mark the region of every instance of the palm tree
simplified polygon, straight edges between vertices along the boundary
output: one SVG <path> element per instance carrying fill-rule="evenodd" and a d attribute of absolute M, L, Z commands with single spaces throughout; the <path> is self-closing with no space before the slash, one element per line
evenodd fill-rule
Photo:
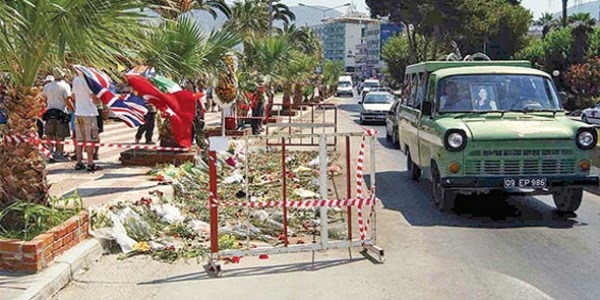
<path fill-rule="evenodd" d="M 276 21 L 277 20 L 281 20 L 284 24 L 288 25 L 292 22 L 296 20 L 296 17 L 294 13 L 290 10 L 288 6 L 282 3 L 279 2 L 282 0 L 261 0 L 262 2 L 268 6 L 269 1 L 273 2 L 272 3 L 272 20 Z"/>
<path fill-rule="evenodd" d="M 294 90 L 294 106 L 300 105 L 301 97 L 298 92 L 302 89 L 301 82 L 305 80 L 307 76 L 313 73 L 317 65 L 316 64 L 322 57 L 322 43 L 320 39 L 313 30 L 307 27 L 298 28 L 293 24 L 284 24 L 284 27 L 278 30 L 280 34 L 287 36 L 294 50 L 291 56 L 292 58 L 288 64 L 284 68 L 284 75 L 285 79 L 283 83 L 283 88 L 284 92 L 283 99 L 283 106 L 287 108 L 291 106 L 291 96 L 294 85 L 297 87 Z"/>
<path fill-rule="evenodd" d="M 169 21 L 162 23 L 160 29 L 150 36 L 149 40 L 153 47 L 140 52 L 139 56 L 146 66 L 153 67 L 178 82 L 196 82 L 197 78 L 207 77 L 225 70 L 225 66 L 222 61 L 223 56 L 242 40 L 237 34 L 227 31 L 216 31 L 208 35 L 204 33 L 202 29 L 196 25 L 190 16 L 182 16 L 176 21 Z M 162 146 L 177 146 L 172 132 L 170 123 L 168 119 L 159 123 L 159 135 Z M 195 139 L 200 142 L 200 138 Z"/>
<path fill-rule="evenodd" d="M 10 91 L 5 100 L 9 121 L 1 130 L 3 136 L 35 136 L 35 122 L 33 118 L 40 111 L 39 98 L 39 89 L 33 87 L 41 70 L 67 65 L 68 60 L 101 68 L 114 69 L 118 65 L 119 59 L 128 56 L 128 49 L 145 49 L 144 31 L 149 29 L 140 24 L 140 20 L 147 17 L 140 12 L 145 3 L 140 0 L 86 0 L 33 0 L 29 1 L 1 1 L 0 9 L 0 71 L 11 73 Z M 34 143 L 0 143 L 0 207 L 17 200 L 39 203 L 46 203 L 48 192 L 46 161 Z"/>
<path fill-rule="evenodd" d="M 597 24 L 595 19 L 591 17 L 590 13 L 578 13 L 572 15 L 568 17 L 568 24 L 576 26 L 583 25 L 589 27 L 593 27 Z"/>
<path fill-rule="evenodd" d="M 176 1 L 172 0 L 148 0 L 151 4 L 159 7 L 156 11 L 163 17 L 167 19 L 173 20 L 177 19 L 180 15 L 195 9 L 206 11 L 212 15 L 215 20 L 218 16 L 218 12 L 223 13 L 228 19 L 231 15 L 231 10 L 224 0 L 180 0 Z"/>
<path fill-rule="evenodd" d="M 549 13 L 550 12 L 545 12 L 538 20 L 534 21 L 533 25 L 542 27 L 542 38 L 544 38 L 551 29 L 558 28 L 557 20 L 555 20 L 553 14 Z"/>
<path fill-rule="evenodd" d="M 573 37 L 573 43 L 571 47 L 571 51 L 572 55 L 571 59 L 571 63 L 575 64 L 579 64 L 584 62 L 589 44 L 589 34 L 592 32 L 596 22 L 589 13 L 580 13 L 569 16 L 568 20 L 569 22 L 569 26 L 573 27 L 572 33 Z"/>
<path fill-rule="evenodd" d="M 250 41 L 256 38 L 266 37 L 269 33 L 269 13 L 268 8 L 269 0 L 244 0 L 242 1 L 236 1 L 231 8 L 231 18 L 224 24 L 223 29 L 229 31 L 238 33 L 244 37 L 244 52 L 246 59 L 252 50 Z M 273 3 L 273 8 L 272 19 L 283 21 L 285 25 L 296 19 L 295 15 L 290 11 L 288 6 L 279 2 L 279 0 L 271 0 Z"/>

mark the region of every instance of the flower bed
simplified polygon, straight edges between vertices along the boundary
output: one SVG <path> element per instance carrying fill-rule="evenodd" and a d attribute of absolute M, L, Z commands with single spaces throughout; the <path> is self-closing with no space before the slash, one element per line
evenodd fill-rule
<path fill-rule="evenodd" d="M 89 217 L 88 213 L 84 211 L 70 218 L 62 224 L 51 229 L 46 232 L 39 235 L 29 241 L 24 241 L 13 239 L 0 239 L 0 269 L 23 272 L 36 272 L 46 267 L 52 260 L 79 243 L 88 238 L 88 225 Z"/>

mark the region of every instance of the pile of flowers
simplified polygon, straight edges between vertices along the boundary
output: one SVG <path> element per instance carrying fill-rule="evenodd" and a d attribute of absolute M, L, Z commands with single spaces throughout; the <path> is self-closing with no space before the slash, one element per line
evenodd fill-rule
<path fill-rule="evenodd" d="M 210 213 L 208 205 L 209 197 L 209 166 L 202 161 L 195 165 L 188 163 L 177 167 L 170 165 L 160 167 L 151 172 L 152 180 L 170 184 L 174 190 L 173 197 L 167 197 L 159 190 L 152 191 L 148 196 L 131 203 L 117 203 L 110 207 L 91 207 L 91 233 L 96 236 L 117 240 L 125 257 L 140 254 L 149 254 L 154 258 L 166 261 L 194 258 L 200 259 L 208 253 Z M 219 154 L 217 160 L 218 200 L 222 202 L 279 201 L 283 199 L 283 178 L 287 179 L 287 201 L 319 199 L 319 160 L 317 151 L 286 151 L 286 173 L 283 172 L 281 152 L 273 151 L 269 153 L 261 150 L 245 154 L 242 146 L 233 142 L 228 151 Z M 219 206 L 219 249 L 238 249 L 249 245 L 254 248 L 258 242 L 276 246 L 284 243 L 282 210 L 277 208 L 253 209 Z M 319 220 L 316 209 L 290 210 L 288 214 L 288 243 L 301 244 L 319 234 Z M 343 174 L 340 166 L 328 162 L 328 174 L 330 178 Z M 331 220 L 344 224 L 343 212 L 331 210 Z M 337 159 L 337 154 L 329 154 L 329 162 Z M 331 197 L 335 195 L 333 190 L 323 197 Z"/>

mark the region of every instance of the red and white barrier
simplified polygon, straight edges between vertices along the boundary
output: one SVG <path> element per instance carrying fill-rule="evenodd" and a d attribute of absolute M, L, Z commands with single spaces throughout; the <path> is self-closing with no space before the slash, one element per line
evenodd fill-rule
<path fill-rule="evenodd" d="M 63 145 L 86 146 L 106 148 L 128 149 L 143 150 L 168 151 L 176 151 L 185 152 L 190 150 L 189 148 L 175 147 L 165 147 L 153 145 L 139 145 L 137 144 L 133 145 L 129 144 L 109 143 L 89 142 L 67 141 L 63 141 L 43 140 L 36 136 L 30 137 L 12 135 L 4 137 L 5 142 L 9 144 L 29 143 L 30 142 L 34 143 L 38 148 L 46 157 L 50 158 L 53 156 L 48 149 L 44 147 L 44 144 Z"/>
<path fill-rule="evenodd" d="M 41 139 L 34 133 L 29 136 L 30 137 L 25 136 L 21 136 L 11 135 L 4 136 L 4 140 L 6 144 L 19 145 L 17 144 L 24 143 L 31 143 L 35 145 L 38 149 L 45 157 L 49 159 L 52 158 L 52 154 L 43 144 Z"/>

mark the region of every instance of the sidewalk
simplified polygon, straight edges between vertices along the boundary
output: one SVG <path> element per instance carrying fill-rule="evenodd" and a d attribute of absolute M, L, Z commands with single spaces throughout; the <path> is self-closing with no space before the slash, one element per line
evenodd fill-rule
<path fill-rule="evenodd" d="M 148 173 L 152 168 L 146 167 L 122 167 L 119 161 L 120 153 L 124 150 L 117 148 L 101 148 L 99 152 L 99 159 L 97 164 L 104 169 L 94 172 L 78 171 L 74 170 L 75 161 L 54 163 L 48 165 L 48 180 L 51 185 L 50 194 L 57 197 L 73 194 L 76 190 L 83 199 L 83 203 L 86 208 L 92 205 L 101 205 L 123 201 L 135 201 L 148 195 L 150 191 L 159 189 L 168 197 L 173 193 L 170 185 L 160 185 L 156 182 L 150 180 Z M 94 239 L 90 239 L 76 246 L 54 260 L 47 268 L 36 274 L 22 274 L 0 271 L 0 300 L 27 299 L 48 299 L 70 282 L 79 271 L 100 258 L 104 252 L 100 243 Z M 109 120 L 105 123 L 104 132 L 100 136 L 102 143 L 133 144 L 136 130 L 116 121 Z M 221 112 L 210 112 L 206 114 L 206 124 L 212 126 L 221 124 Z M 158 141 L 158 130 L 155 129 L 153 140 Z M 66 145 L 65 151 L 72 151 L 74 146 Z"/>

